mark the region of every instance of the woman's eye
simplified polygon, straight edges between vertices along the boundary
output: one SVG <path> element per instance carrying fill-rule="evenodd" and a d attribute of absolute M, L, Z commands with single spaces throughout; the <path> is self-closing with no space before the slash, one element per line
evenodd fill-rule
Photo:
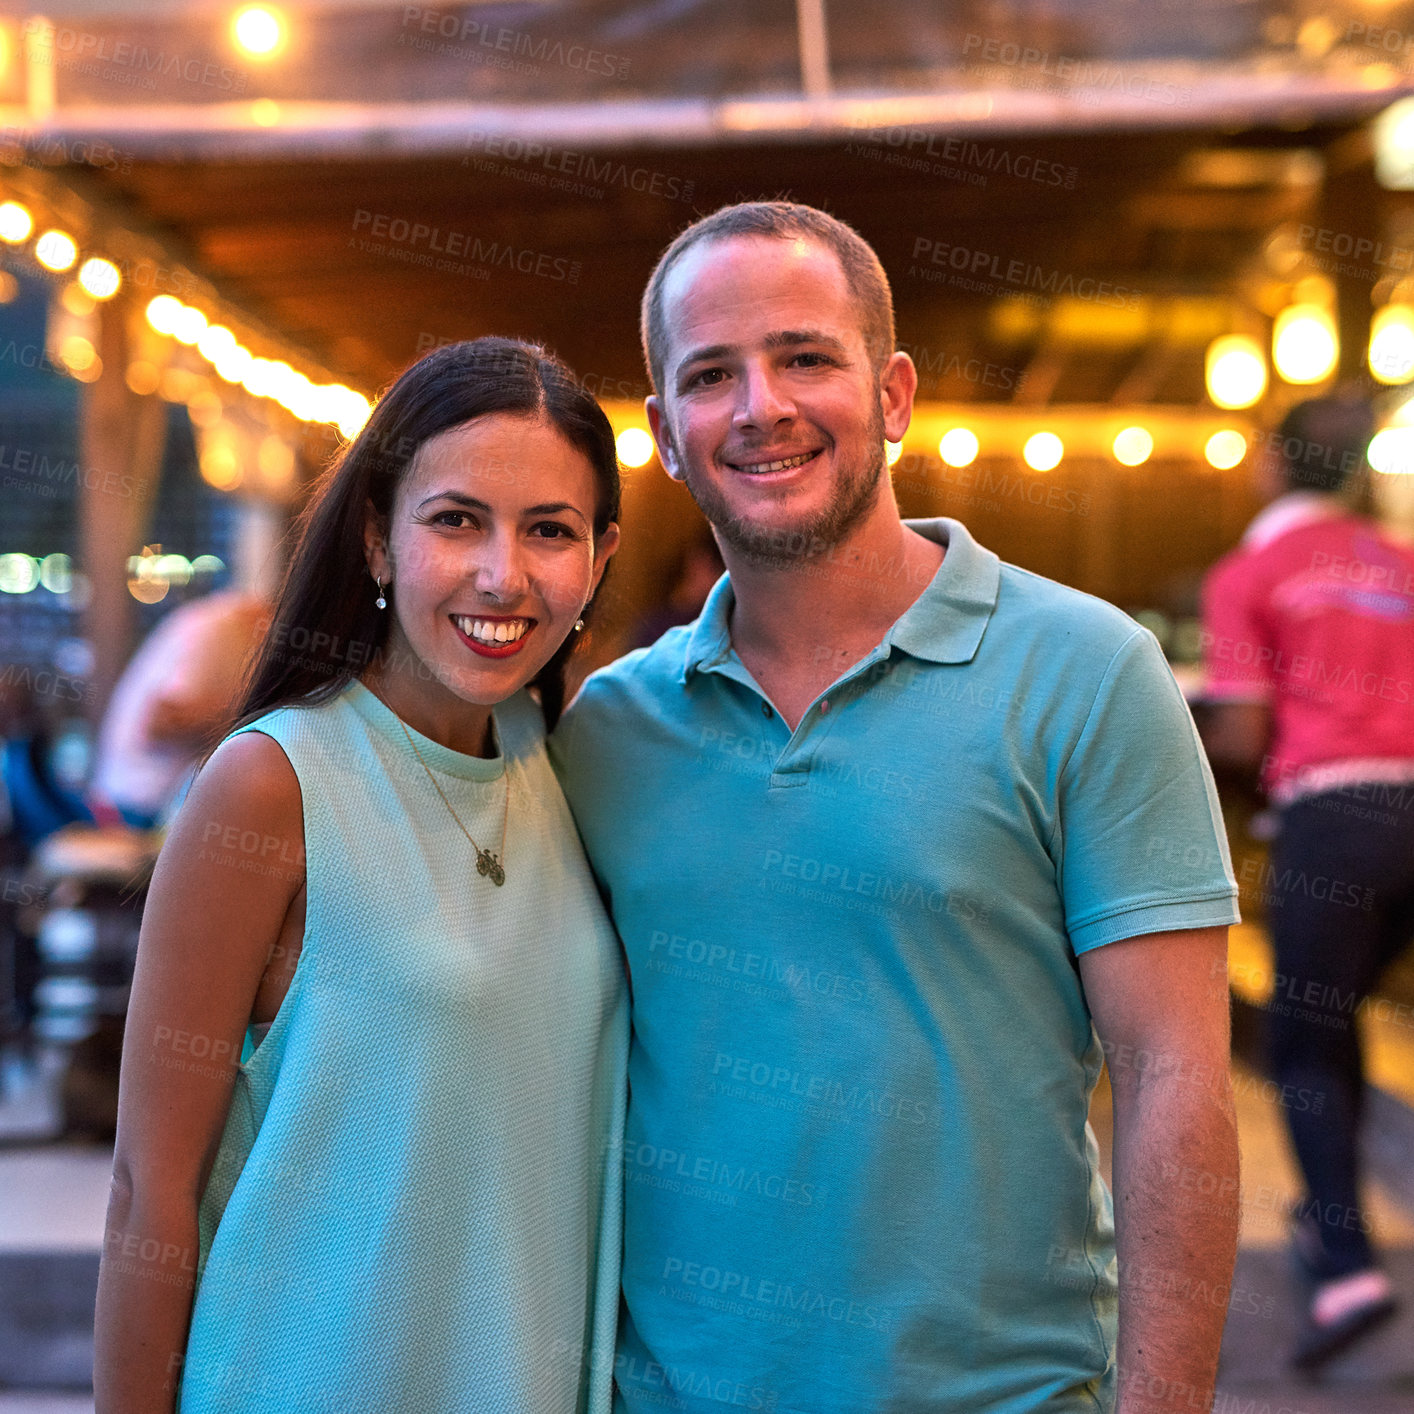
<path fill-rule="evenodd" d="M 541 522 L 532 527 L 532 535 L 538 538 L 555 539 L 564 539 L 575 538 L 575 533 L 571 527 L 562 523 L 552 522 Z"/>
<path fill-rule="evenodd" d="M 474 519 L 468 512 L 460 510 L 447 510 L 436 514 L 432 518 L 432 524 L 460 529 L 467 525 L 475 525 Z"/>

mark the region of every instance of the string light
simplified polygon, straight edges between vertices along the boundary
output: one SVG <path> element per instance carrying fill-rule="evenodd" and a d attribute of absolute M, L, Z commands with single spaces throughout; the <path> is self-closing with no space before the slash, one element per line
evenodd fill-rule
<path fill-rule="evenodd" d="M 1133 426 L 1121 430 L 1116 436 L 1113 443 L 1113 453 L 1117 461 L 1126 466 L 1138 466 L 1147 461 L 1153 452 L 1153 438 L 1147 430 L 1141 427 Z"/>
<path fill-rule="evenodd" d="M 91 257 L 79 268 L 78 283 L 85 292 L 95 300 L 108 300 L 115 296 L 121 287 L 121 273 L 114 263 L 102 257 Z"/>
<path fill-rule="evenodd" d="M 1239 464 L 1247 454 L 1247 441 L 1240 432 L 1230 429 L 1223 429 L 1213 434 L 1208 440 L 1205 446 L 1205 456 L 1210 465 L 1219 470 L 1229 469 Z"/>
<path fill-rule="evenodd" d="M 630 468 L 639 468 L 645 466 L 654 455 L 655 445 L 652 436 L 645 430 L 638 427 L 628 427 L 621 431 L 616 438 L 616 453 L 621 464 Z"/>
<path fill-rule="evenodd" d="M 1037 471 L 1048 471 L 1054 469 L 1062 460 L 1064 453 L 1063 441 L 1056 434 L 1049 432 L 1037 432 L 1026 442 L 1023 452 L 1023 458 L 1030 468 Z"/>
<path fill-rule="evenodd" d="M 7 201 L 0 205 L 0 239 L 11 244 L 18 244 L 28 239 L 34 227 L 34 221 L 28 209 L 20 203 L 13 201 Z"/>
<path fill-rule="evenodd" d="M 1377 311 L 1372 320 L 1370 341 L 1367 355 L 1370 371 L 1377 380 L 1388 385 L 1399 385 L 1414 379 L 1414 308 L 1406 304 L 1389 304 Z"/>
<path fill-rule="evenodd" d="M 1257 403 L 1265 393 L 1268 381 L 1267 366 L 1261 348 L 1255 340 L 1243 335 L 1229 335 L 1214 340 L 1208 347 L 1205 362 L 1205 379 L 1208 395 L 1217 407 L 1230 410 L 1249 407 Z"/>
<path fill-rule="evenodd" d="M 1308 385 L 1322 382 L 1334 371 L 1339 355 L 1339 343 L 1333 319 L 1325 308 L 1312 304 L 1296 304 L 1278 314 L 1273 333 L 1273 362 L 1283 379 L 1295 385 Z"/>
<path fill-rule="evenodd" d="M 52 271 L 61 272 L 70 268 L 77 258 L 78 251 L 76 243 L 67 233 L 56 229 L 52 229 L 42 234 L 35 243 L 34 254 L 39 263 Z"/>
<path fill-rule="evenodd" d="M 285 44 L 286 26 L 282 16 L 272 8 L 262 5 L 249 5 L 237 11 L 232 21 L 232 37 L 237 47 L 250 58 L 264 59 L 274 57 Z"/>
<path fill-rule="evenodd" d="M 946 465 L 956 468 L 965 467 L 973 462 L 980 451 L 980 443 L 975 433 L 967 428 L 958 427 L 948 430 L 939 441 L 939 454 Z"/>

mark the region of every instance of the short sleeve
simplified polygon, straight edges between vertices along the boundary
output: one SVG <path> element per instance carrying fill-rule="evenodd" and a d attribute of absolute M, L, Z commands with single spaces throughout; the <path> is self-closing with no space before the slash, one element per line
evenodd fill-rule
<path fill-rule="evenodd" d="M 1225 925 L 1239 921 L 1235 884 L 1215 786 L 1189 710 L 1152 634 L 1142 628 L 1129 637 L 1109 662 L 1080 735 L 1060 772 L 1055 852 L 1067 931 L 1075 952 L 1146 933 Z"/>
<path fill-rule="evenodd" d="M 1232 702 L 1265 702 L 1271 697 L 1275 681 L 1271 665 L 1277 660 L 1261 605 L 1252 559 L 1239 552 L 1217 566 L 1204 583 L 1202 609 L 1202 645 L 1206 696 L 1213 700 Z"/>

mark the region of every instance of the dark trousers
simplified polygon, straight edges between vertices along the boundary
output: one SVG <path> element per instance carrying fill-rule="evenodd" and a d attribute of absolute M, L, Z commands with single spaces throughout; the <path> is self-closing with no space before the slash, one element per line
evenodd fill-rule
<path fill-rule="evenodd" d="M 1367 1219 L 1358 1199 L 1358 1142 L 1364 1078 L 1357 1025 L 1357 1011 L 1383 970 L 1414 935 L 1414 786 L 1361 785 L 1300 799 L 1284 810 L 1265 891 L 1275 951 L 1276 988 L 1268 1011 L 1268 1037 L 1274 1078 L 1284 1086 L 1286 1116 L 1309 1194 L 1300 1211 L 1322 1239 L 1322 1276 L 1341 1276 L 1373 1264 Z"/>

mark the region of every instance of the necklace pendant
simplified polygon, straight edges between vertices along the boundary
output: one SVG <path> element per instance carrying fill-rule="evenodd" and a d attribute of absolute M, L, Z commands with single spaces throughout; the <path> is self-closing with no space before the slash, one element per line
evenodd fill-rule
<path fill-rule="evenodd" d="M 477 870 L 480 875 L 489 877 L 496 887 L 504 886 L 505 876 L 503 868 L 496 856 L 488 850 L 478 849 Z"/>

